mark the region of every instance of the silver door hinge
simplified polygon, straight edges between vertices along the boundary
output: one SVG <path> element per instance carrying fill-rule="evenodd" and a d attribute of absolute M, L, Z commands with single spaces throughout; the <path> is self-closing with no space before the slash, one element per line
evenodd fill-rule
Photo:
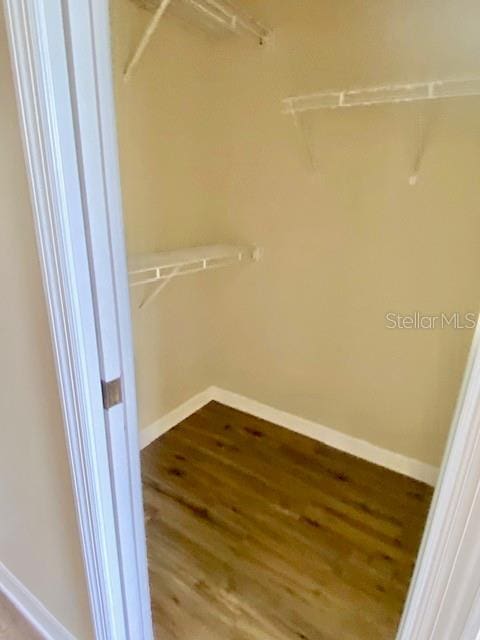
<path fill-rule="evenodd" d="M 122 402 L 122 393 L 121 378 L 118 378 L 107 382 L 102 379 L 101 383 L 103 402 L 104 409 L 108 410 L 114 406 Z"/>

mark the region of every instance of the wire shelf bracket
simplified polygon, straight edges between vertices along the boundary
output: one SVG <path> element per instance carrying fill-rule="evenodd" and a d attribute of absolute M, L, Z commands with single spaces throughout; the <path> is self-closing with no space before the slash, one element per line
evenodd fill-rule
<path fill-rule="evenodd" d="M 138 63 L 142 56 L 156 30 L 161 20 L 169 5 L 171 4 L 172 0 L 161 0 L 159 5 L 150 21 L 149 22 L 141 39 L 137 47 L 124 72 L 124 78 L 125 82 L 128 82 L 135 67 Z"/>

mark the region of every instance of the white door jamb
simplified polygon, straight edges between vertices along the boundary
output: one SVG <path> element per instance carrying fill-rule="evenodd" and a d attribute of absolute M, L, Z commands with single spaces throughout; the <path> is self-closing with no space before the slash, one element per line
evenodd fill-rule
<path fill-rule="evenodd" d="M 127 276 L 121 207 L 109 41 L 109 9 L 107 0 L 3 0 L 31 193 L 40 259 L 52 335 L 78 519 L 94 631 L 96 640 L 153 640 L 148 583 L 139 460 Z M 123 401 L 110 409 L 104 411 L 100 380 L 121 377 Z"/>

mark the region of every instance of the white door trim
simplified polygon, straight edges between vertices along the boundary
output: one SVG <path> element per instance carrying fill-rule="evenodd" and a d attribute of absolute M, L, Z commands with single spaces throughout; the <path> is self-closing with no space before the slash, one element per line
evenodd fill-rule
<path fill-rule="evenodd" d="M 65 418 L 66 431 L 95 635 L 98 640 L 152 640 L 140 491 L 139 458 L 126 270 L 120 204 L 109 43 L 107 0 L 88 0 L 77 4 L 85 14 L 81 20 L 73 0 L 4 0 L 37 232 L 39 248 Z M 480 621 L 480 545 L 474 543 L 480 539 L 480 332 L 477 328 L 437 489 L 397 640 L 472 640 L 478 637 Z M 106 355 L 101 329 L 107 313 L 118 338 L 115 355 L 124 381 L 123 437 L 112 443 L 108 417 L 103 409 L 99 383 Z M 100 163 L 106 199 L 96 203 L 97 210 L 91 211 L 89 171 Z M 109 279 L 113 294 L 107 310 L 96 295 Z M 106 233 L 103 243 L 91 224 L 93 215 L 102 217 Z M 84 119 L 85 100 L 97 116 L 90 121 Z M 91 144 L 90 136 L 102 139 L 100 147 Z M 112 459 L 112 453 L 122 450 L 122 459 Z M 90 67 L 81 63 L 84 56 L 90 60 Z"/>
<path fill-rule="evenodd" d="M 48 0 L 4 0 L 5 13 L 40 257 L 65 423 L 65 428 L 95 637 L 99 640 L 136 640 L 153 638 L 148 590 L 146 554 L 139 469 L 139 453 L 129 318 L 128 289 L 121 213 L 109 44 L 108 1 Z M 104 411 L 100 384 L 102 374 L 123 376 L 123 402 L 109 411 Z M 102 324 L 106 319 L 116 340 L 106 345 Z M 95 116 L 86 121 L 84 108 Z M 92 178 L 91 169 L 97 170 L 97 182 Z"/>
<path fill-rule="evenodd" d="M 398 640 L 473 640 L 480 632 L 480 520 L 480 325 L 477 324 L 445 454 L 439 478 L 398 635 Z"/>

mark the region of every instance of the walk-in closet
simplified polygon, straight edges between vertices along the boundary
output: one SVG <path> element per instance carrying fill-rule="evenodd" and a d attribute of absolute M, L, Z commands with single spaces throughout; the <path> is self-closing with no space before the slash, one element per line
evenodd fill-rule
<path fill-rule="evenodd" d="M 124 217 L 126 230 L 151 599 L 156 638 L 164 640 L 393 640 L 396 636 L 444 452 L 477 318 L 480 264 L 480 5 L 473 0 L 419 2 L 410 0 L 111 0 L 112 45 Z"/>

